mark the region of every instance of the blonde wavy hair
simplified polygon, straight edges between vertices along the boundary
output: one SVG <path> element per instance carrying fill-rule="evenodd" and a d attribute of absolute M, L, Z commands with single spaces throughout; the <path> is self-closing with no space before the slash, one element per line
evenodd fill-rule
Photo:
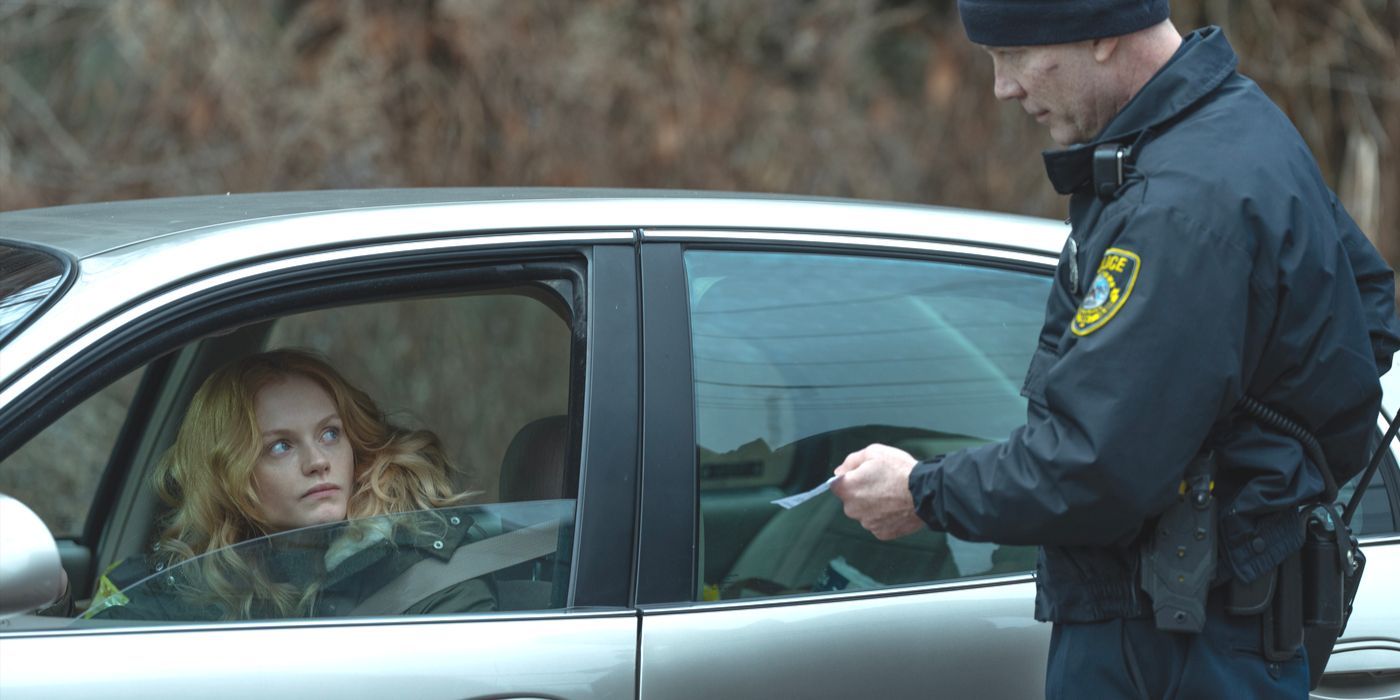
<path fill-rule="evenodd" d="M 187 591 L 223 609 L 227 618 L 244 619 L 264 614 L 282 617 L 304 615 L 314 602 L 316 587 L 302 588 L 273 580 L 257 556 L 230 545 L 277 531 L 263 516 L 255 490 L 254 468 L 262 447 L 253 401 L 262 388 L 290 376 L 304 377 L 324 389 L 334 402 L 354 457 L 353 484 L 347 507 L 347 520 L 456 505 L 472 494 L 455 492 L 450 477 L 453 470 L 436 435 L 426 430 L 407 430 L 391 424 L 368 394 L 352 385 L 322 357 L 306 350 L 280 349 L 247 356 L 222 367 L 208 377 L 193 398 L 175 441 L 160 462 L 155 476 L 157 492 L 172 509 L 157 545 L 158 557 L 165 566 L 208 554 L 197 562 L 195 590 Z"/>

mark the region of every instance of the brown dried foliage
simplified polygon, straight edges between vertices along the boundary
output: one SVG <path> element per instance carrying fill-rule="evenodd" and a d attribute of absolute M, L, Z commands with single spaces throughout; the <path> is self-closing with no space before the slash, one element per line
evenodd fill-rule
<path fill-rule="evenodd" d="M 998 104 L 992 95 L 990 61 L 964 39 L 952 0 L 197 0 L 0 0 L 0 209 L 152 196 L 322 188 L 409 186 L 626 186 L 782 192 L 926 202 L 1061 217 L 1066 204 L 1046 183 L 1038 151 L 1051 144 L 1016 105 Z M 1392 0 L 1178 0 L 1173 17 L 1182 29 L 1222 24 L 1241 56 L 1241 71 L 1254 77 L 1294 120 L 1352 213 L 1394 263 L 1400 254 L 1400 4 Z M 59 436 L 92 432 L 82 425 Z M 55 466 L 83 461 L 54 457 Z"/>
<path fill-rule="evenodd" d="M 131 0 L 83 1 L 0 3 L 0 208 L 11 209 L 70 202 L 216 192 L 383 186 L 574 185 L 751 190 L 918 201 L 1059 217 L 1065 206 L 1044 181 L 1038 150 L 1050 145 L 1038 126 L 990 95 L 990 63 L 963 38 L 952 0 L 602 0 L 563 3 L 550 0 L 242 0 Z M 1378 0 L 1199 0 L 1174 4 L 1179 27 L 1223 24 L 1242 56 L 1242 65 L 1292 116 L 1357 218 L 1388 254 L 1398 253 L 1400 114 L 1400 7 Z"/>

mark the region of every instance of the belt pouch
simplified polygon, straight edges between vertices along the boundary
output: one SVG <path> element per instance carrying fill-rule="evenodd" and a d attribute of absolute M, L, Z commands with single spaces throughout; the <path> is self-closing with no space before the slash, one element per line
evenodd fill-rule
<path fill-rule="evenodd" d="M 1304 616 L 1304 640 L 1309 668 L 1311 689 L 1316 689 L 1338 638 L 1345 629 L 1365 566 L 1365 556 L 1343 520 L 1336 504 L 1315 506 L 1308 514 L 1306 536 L 1302 552 L 1305 581 Z"/>
<path fill-rule="evenodd" d="M 1226 602 L 1226 612 L 1232 615 L 1262 615 L 1272 601 L 1278 579 L 1277 574 L 1277 566 L 1249 583 L 1243 583 L 1237 578 L 1231 579 L 1227 587 Z"/>
<path fill-rule="evenodd" d="M 1266 607 L 1262 620 L 1262 653 L 1267 660 L 1276 662 L 1290 660 L 1296 657 L 1303 640 L 1303 601 L 1301 555 L 1296 551 L 1277 566 L 1275 593 L 1271 604 Z"/>
<path fill-rule="evenodd" d="M 1335 506 L 1318 505 L 1309 512 L 1306 521 L 1306 533 L 1302 554 L 1302 571 L 1306 579 L 1304 589 L 1304 624 L 1311 627 L 1333 628 L 1340 630 L 1343 624 L 1344 591 L 1345 585 L 1344 567 L 1347 542 L 1345 527 L 1335 512 Z"/>
<path fill-rule="evenodd" d="M 1163 631 L 1199 633 L 1205 626 L 1207 597 L 1217 564 L 1217 500 L 1213 495 L 1214 453 L 1207 451 L 1196 456 L 1187 467 L 1181 493 L 1176 502 L 1160 515 L 1139 547 L 1139 584 L 1151 600 L 1156 628 Z"/>

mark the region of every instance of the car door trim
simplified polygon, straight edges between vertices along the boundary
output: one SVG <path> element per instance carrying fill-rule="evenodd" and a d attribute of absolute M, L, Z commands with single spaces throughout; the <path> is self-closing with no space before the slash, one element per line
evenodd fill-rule
<path fill-rule="evenodd" d="M 894 249 L 982 259 L 994 258 L 1054 268 L 1058 258 L 1047 253 L 993 246 L 983 246 L 891 237 L 887 235 L 862 235 L 858 233 L 827 233 L 804 231 L 769 231 L 674 229 L 642 229 L 642 240 L 751 242 L 791 244 L 795 243 L 823 246 Z"/>
<path fill-rule="evenodd" d="M 647 244 L 640 247 L 642 334 L 642 447 L 641 504 L 639 510 L 638 565 L 636 600 L 639 604 L 688 600 L 695 595 L 697 508 L 694 389 L 692 374 L 689 303 L 682 245 L 672 242 Z"/>
<path fill-rule="evenodd" d="M 635 250 L 632 246 L 602 245 L 592 247 L 587 275 L 587 343 L 579 494 L 570 604 L 575 605 L 628 605 L 632 591 L 639 463 L 639 399 L 637 281 Z"/>
<path fill-rule="evenodd" d="M 855 591 L 830 591 L 770 597 L 738 599 L 715 601 L 690 601 L 639 606 L 644 615 L 680 614 L 701 612 L 742 610 L 780 606 L 808 605 L 834 602 L 897 597 L 904 597 L 961 590 L 998 587 L 1035 582 L 1032 572 L 973 579 L 961 579 Z"/>
<path fill-rule="evenodd" d="M 186 623 L 168 623 L 142 624 L 127 620 L 102 621 L 110 624 L 93 625 L 94 621 L 84 621 L 82 628 L 56 628 L 7 631 L 0 624 L 0 640 L 6 641 L 25 638 L 164 633 L 177 633 L 279 629 L 334 628 L 387 625 L 456 624 L 475 622 L 499 622 L 529 620 L 539 621 L 558 620 L 622 618 L 637 617 L 638 610 L 622 607 L 589 606 L 572 609 L 532 611 L 489 612 L 421 615 L 387 615 L 335 618 L 256 620 Z"/>

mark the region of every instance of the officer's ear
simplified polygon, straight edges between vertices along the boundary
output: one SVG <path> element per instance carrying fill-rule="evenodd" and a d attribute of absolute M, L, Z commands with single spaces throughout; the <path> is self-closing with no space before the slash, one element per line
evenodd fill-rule
<path fill-rule="evenodd" d="M 1108 62 L 1119 47 L 1119 37 L 1111 36 L 1092 40 L 1092 46 L 1094 58 L 1097 63 L 1102 64 Z"/>

